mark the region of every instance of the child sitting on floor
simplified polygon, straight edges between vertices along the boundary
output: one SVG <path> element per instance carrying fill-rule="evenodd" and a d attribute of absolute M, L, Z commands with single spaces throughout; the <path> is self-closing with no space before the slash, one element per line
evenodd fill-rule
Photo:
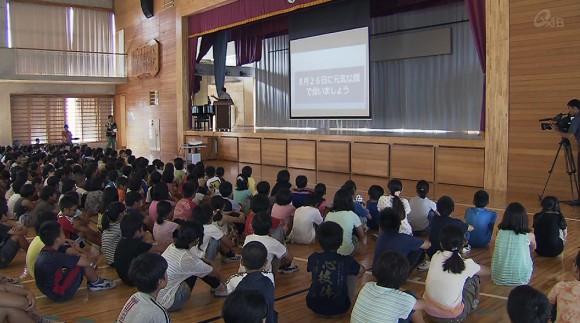
<path fill-rule="evenodd" d="M 411 210 L 408 216 L 408 220 L 412 228 L 414 235 L 424 236 L 429 234 L 429 215 L 436 211 L 436 203 L 428 198 L 427 195 L 429 192 L 429 183 L 424 180 L 417 181 L 416 188 L 417 196 L 413 197 L 409 202 Z"/>
<path fill-rule="evenodd" d="M 498 285 L 503 285 L 514 286 L 527 284 L 530 280 L 533 269 L 533 261 L 531 255 L 530 249 L 535 249 L 536 245 L 534 235 L 528 227 L 528 216 L 524 206 L 519 203 L 515 202 L 509 204 L 505 211 L 501 222 L 498 227 L 499 229 L 495 241 L 495 246 L 491 262 L 491 277 L 494 283 Z"/>
<path fill-rule="evenodd" d="M 556 308 L 556 318 L 554 322 L 580 322 L 580 309 L 578 305 L 580 301 L 579 297 L 580 293 L 580 252 L 579 250 L 573 265 L 573 272 L 576 280 L 571 281 L 563 281 L 559 282 L 553 286 L 548 295 L 549 302 Z"/>
<path fill-rule="evenodd" d="M 507 302 L 507 310 L 511 323 L 548 323 L 551 315 L 550 304 L 547 297 L 541 292 L 528 285 L 523 285 L 513 288 L 509 294 Z M 557 320 L 553 322 L 577 322 L 577 320 L 573 320 L 569 321 L 565 320 Z"/>
<path fill-rule="evenodd" d="M 233 275 L 227 281 L 228 293 L 238 290 L 257 290 L 266 299 L 268 306 L 268 311 L 266 317 L 266 322 L 277 322 L 278 318 L 278 314 L 275 310 L 274 305 L 274 280 L 272 272 L 262 271 L 265 266 L 268 259 L 268 252 L 265 246 L 261 243 L 257 241 L 252 241 L 244 246 L 242 250 L 242 265 L 246 268 L 246 272 Z"/>
<path fill-rule="evenodd" d="M 348 311 L 354 298 L 357 276 L 365 272 L 365 268 L 361 265 L 351 256 L 344 256 L 337 253 L 338 248 L 342 245 L 343 234 L 343 230 L 341 226 L 334 222 L 325 222 L 317 229 L 317 238 L 320 245 L 324 251 L 320 253 L 314 253 L 308 258 L 307 271 L 311 272 L 312 282 L 306 298 L 307 307 L 317 314 L 325 316 L 335 316 L 342 315 Z"/>
<path fill-rule="evenodd" d="M 167 283 L 167 278 L 166 273 L 168 266 L 167 261 L 158 254 L 146 253 L 137 257 L 132 263 L 129 270 L 129 276 L 136 286 L 138 291 L 129 298 L 122 309 L 116 322 L 120 323 L 143 322 L 170 323 L 171 321 L 167 312 L 156 300 L 160 290 L 166 287 Z"/>
<path fill-rule="evenodd" d="M 491 240 L 493 229 L 497 220 L 497 213 L 485 208 L 489 203 L 489 194 L 484 190 L 479 190 L 474 195 L 473 203 L 475 207 L 467 209 L 465 215 L 466 223 L 474 227 L 474 229 L 469 236 L 469 245 L 474 248 L 483 248 L 488 246 Z"/>
<path fill-rule="evenodd" d="M 292 229 L 288 237 L 292 242 L 302 244 L 310 244 L 314 242 L 316 234 L 315 227 L 320 225 L 323 221 L 323 219 L 318 208 L 322 198 L 315 194 L 311 194 L 306 198 L 302 207 L 297 208 L 294 214 L 294 217 Z"/>
<path fill-rule="evenodd" d="M 549 257 L 555 257 L 559 255 L 563 252 L 565 243 L 567 236 L 567 223 L 561 211 L 559 202 L 557 198 L 553 196 L 547 196 L 541 201 L 542 211 L 534 215 L 533 222 L 534 233 L 537 245 L 535 249 L 536 253 L 540 256 Z"/>
<path fill-rule="evenodd" d="M 125 208 L 124 204 L 120 202 L 112 202 L 105 213 L 103 219 L 103 231 L 101 239 L 102 242 L 101 249 L 105 257 L 107 265 L 114 267 L 114 255 L 117 246 L 122 237 L 120 223 L 124 214 Z"/>
<path fill-rule="evenodd" d="M 412 228 L 408 220 L 408 216 L 411 211 L 411 209 L 407 200 L 407 199 L 401 197 L 403 186 L 401 181 L 397 179 L 393 179 L 389 181 L 387 186 L 391 194 L 387 196 L 384 195 L 379 198 L 377 206 L 378 210 L 381 211 L 385 208 L 392 207 L 397 199 L 401 202 L 404 208 L 405 212 L 405 217 L 402 221 L 401 225 L 400 232 L 405 234 L 412 235 Z"/>
<path fill-rule="evenodd" d="M 368 192 L 369 199 L 366 203 L 366 207 L 368 211 L 371 216 L 371 219 L 367 221 L 367 226 L 371 229 L 378 229 L 378 223 L 379 211 L 377 207 L 379 198 L 384 195 L 384 190 L 381 186 L 377 185 L 373 185 L 369 187 Z"/>
<path fill-rule="evenodd" d="M 405 283 L 411 269 L 406 257 L 395 251 L 387 251 L 378 258 L 373 267 L 373 274 L 377 281 L 375 282 L 369 282 L 365 284 L 359 294 L 353 309 L 351 317 L 351 322 L 356 323 L 408 322 L 419 323 L 424 322 L 421 310 L 427 306 L 426 302 L 419 298 L 411 291 L 404 291 L 400 289 L 401 285 Z"/>
<path fill-rule="evenodd" d="M 173 235 L 174 231 L 178 228 L 179 224 L 173 221 L 172 211 L 172 207 L 170 202 L 166 201 L 159 201 L 156 207 L 158 216 L 154 225 L 153 230 L 153 236 L 156 242 L 160 244 L 168 245 L 173 242 Z"/>
<path fill-rule="evenodd" d="M 84 277 L 86 277 L 88 282 L 88 289 L 92 291 L 96 291 L 114 288 L 116 282 L 100 278 L 96 274 L 95 268 L 98 258 L 98 254 L 90 258 L 80 254 L 73 248 L 65 244 L 65 237 L 63 232 L 59 223 L 54 221 L 44 223 L 40 228 L 39 233 L 40 238 L 45 245 L 38 257 L 36 261 L 34 270 L 35 274 L 36 285 L 40 291 L 50 299 L 54 301 L 65 301 L 71 299 L 76 293 Z"/>
<path fill-rule="evenodd" d="M 470 312 L 478 307 L 479 301 L 480 279 L 478 275 L 488 275 L 489 271 L 486 267 L 480 266 L 471 259 L 463 259 L 460 254 L 465 242 L 463 230 L 452 224 L 444 226 L 440 233 L 440 243 L 442 250 L 433 255 L 426 280 L 424 297 L 431 305 L 424 310 L 437 322 L 461 322 L 468 316 Z"/>
<path fill-rule="evenodd" d="M 463 233 L 464 235 L 473 230 L 473 226 L 469 225 L 458 219 L 450 217 L 455 207 L 454 201 L 448 196 L 441 196 L 437 202 L 437 214 L 431 218 L 430 221 L 429 241 L 431 242 L 431 246 L 427 251 L 428 256 L 431 257 L 441 248 L 439 236 L 442 229 L 446 226 L 452 224 L 459 228 Z M 459 251 L 463 253 L 468 253 L 469 251 L 466 247 Z"/>
<path fill-rule="evenodd" d="M 308 183 L 307 177 L 303 175 L 298 175 L 295 180 L 296 188 L 291 189 L 292 199 L 292 204 L 296 209 L 302 206 L 307 196 L 313 194 L 313 191 L 307 187 Z"/>

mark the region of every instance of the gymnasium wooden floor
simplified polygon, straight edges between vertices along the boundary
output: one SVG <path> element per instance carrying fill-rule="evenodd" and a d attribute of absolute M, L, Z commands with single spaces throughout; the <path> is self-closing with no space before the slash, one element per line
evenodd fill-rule
<path fill-rule="evenodd" d="M 88 292 L 83 284 L 73 300 L 63 303 L 55 303 L 45 298 L 37 289 L 31 277 L 26 277 L 22 284 L 36 294 L 38 307 L 41 312 L 56 319 L 71 322 L 114 322 L 126 300 L 136 290 L 121 283 L 113 290 L 98 292 Z M 289 244 L 289 248 L 300 268 L 298 272 L 288 275 L 280 275 L 277 281 L 275 307 L 279 314 L 279 322 L 348 322 L 350 318 L 349 314 L 341 319 L 324 319 L 313 314 L 305 305 L 305 296 L 310 283 L 310 275 L 305 271 L 307 257 L 319 247 Z M 572 264 L 580 245 L 580 208 L 575 208 L 562 204 L 563 212 L 568 222 L 569 238 L 563 255 L 556 258 L 548 258 L 534 257 L 534 273 L 530 284 L 546 294 L 557 281 L 574 279 L 572 273 Z M 172 322 L 221 322 L 220 316 L 223 299 L 215 298 L 209 294 L 209 287 L 200 281 L 195 287 L 192 297 L 183 310 L 171 314 Z M 506 311 L 506 300 L 511 288 L 507 287 L 495 286 L 488 277 L 482 277 L 481 306 L 469 316 L 466 322 L 509 322 Z M 463 218 L 465 209 L 471 206 L 473 194 L 478 188 L 447 185 L 438 185 L 431 188 L 430 198 L 435 199 L 443 195 L 450 195 L 456 203 L 455 216 Z M 528 195 L 500 192 L 490 192 L 490 208 L 498 212 L 501 217 L 505 208 L 510 202 L 517 201 L 525 205 L 530 217 L 540 209 L 537 195 Z M 289 169 L 292 178 L 300 174 L 308 176 L 310 188 L 319 182 L 326 183 L 328 192 L 327 199 L 332 200 L 335 191 L 351 176 L 347 174 L 328 173 L 294 169 Z M 352 179 L 356 182 L 360 194 L 367 199 L 367 188 L 374 183 L 386 187 L 388 179 L 353 175 Z M 252 165 L 255 181 L 268 180 L 273 186 L 279 167 Z M 20 252 L 9 268 L 0 271 L 4 276 L 16 277 L 21 273 L 25 263 L 25 252 Z M 426 274 L 415 271 L 410 276 L 405 288 L 415 290 L 420 296 L 423 292 Z M 356 258 L 366 267 L 371 265 L 374 246 L 374 240 L 369 238 L 367 246 L 360 248 Z M 226 167 L 226 180 L 232 181 L 244 164 L 229 162 L 211 161 L 206 164 Z M 474 249 L 470 256 L 479 264 L 490 266 L 492 252 L 492 248 L 487 249 Z M 225 276 L 235 273 L 238 267 L 237 263 L 222 264 L 219 260 L 215 262 Z M 119 281 L 114 269 L 103 266 L 97 271 L 101 276 Z M 414 196 L 415 181 L 404 181 L 403 196 L 407 198 Z M 361 277 L 357 286 L 357 292 L 364 283 L 372 279 L 371 275 L 366 274 Z M 560 199 L 570 199 L 566 196 Z"/>

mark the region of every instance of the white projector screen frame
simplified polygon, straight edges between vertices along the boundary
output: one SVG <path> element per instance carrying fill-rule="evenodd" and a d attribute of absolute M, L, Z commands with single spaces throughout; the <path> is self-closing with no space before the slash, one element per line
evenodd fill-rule
<path fill-rule="evenodd" d="M 294 40 L 290 40 L 290 118 L 295 119 L 313 118 L 320 119 L 331 119 L 370 118 L 369 91 L 369 44 L 368 27 L 354 29 Z"/>

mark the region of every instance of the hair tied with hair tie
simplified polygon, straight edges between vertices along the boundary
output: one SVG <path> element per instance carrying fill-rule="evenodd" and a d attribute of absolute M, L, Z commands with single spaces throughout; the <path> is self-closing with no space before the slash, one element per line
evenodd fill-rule
<path fill-rule="evenodd" d="M 235 179 L 238 180 L 244 181 L 243 180 L 245 179 L 241 176 L 239 176 Z"/>
<path fill-rule="evenodd" d="M 214 215 L 220 212 L 220 209 L 217 209 L 213 211 L 213 213 Z"/>
<path fill-rule="evenodd" d="M 393 194 L 398 197 L 399 197 L 401 193 L 401 191 L 397 191 Z"/>
<path fill-rule="evenodd" d="M 451 250 L 451 251 L 456 252 L 459 250 L 458 247 L 453 247 Z"/>

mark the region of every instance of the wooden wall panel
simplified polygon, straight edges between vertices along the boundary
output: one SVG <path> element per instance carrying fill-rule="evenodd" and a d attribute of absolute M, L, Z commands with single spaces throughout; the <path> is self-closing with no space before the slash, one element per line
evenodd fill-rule
<path fill-rule="evenodd" d="M 412 180 L 420 180 L 422 179 L 431 182 L 434 180 L 434 148 L 430 146 L 400 145 L 393 145 L 391 148 L 391 177 L 396 178 Z"/>
<path fill-rule="evenodd" d="M 222 160 L 233 161 L 238 161 L 238 138 L 232 137 L 218 137 L 218 159 Z"/>
<path fill-rule="evenodd" d="M 129 53 L 155 39 L 160 42 L 160 71 L 157 76 L 144 79 L 128 78 L 128 82 L 117 86 L 116 93 L 125 95 L 125 106 L 127 125 L 126 133 L 127 147 L 132 149 L 136 155 L 147 156 L 164 160 L 171 160 L 176 156 L 180 142 L 178 138 L 183 138 L 182 134 L 177 133 L 177 115 L 176 70 L 176 8 L 174 7 L 163 10 L 157 9 L 154 17 L 146 20 L 141 11 L 139 0 L 115 1 L 116 30 L 125 28 L 125 52 Z M 160 151 L 152 151 L 149 142 L 148 125 L 150 119 L 160 119 Z M 159 106 L 149 106 L 148 91 L 159 91 Z M 161 6 L 160 1 L 155 1 L 155 6 Z"/>
<path fill-rule="evenodd" d="M 549 170 L 557 151 L 560 138 L 550 131 L 541 131 L 538 119 L 552 117 L 562 112 L 567 113 L 566 105 L 569 100 L 579 96 L 577 84 L 580 73 L 580 60 L 578 56 L 580 49 L 580 2 L 573 0 L 551 1 L 547 0 L 512 0 L 508 2 L 498 1 L 502 7 L 509 6 L 509 127 L 508 174 L 508 186 L 510 190 L 541 194 Z M 564 157 L 561 152 L 559 158 L 546 191 L 547 195 L 554 195 L 562 199 L 570 199 L 569 179 L 565 168 Z M 495 146 L 489 144 L 490 158 L 494 158 Z M 548 20 L 536 20 L 539 14 L 546 18 L 546 12 L 550 16 Z M 502 92 L 493 92 L 494 97 L 503 97 Z M 576 143 L 572 143 L 575 159 L 577 147 Z M 498 70 L 503 69 L 502 65 L 495 65 Z M 486 157 L 486 169 L 490 162 Z"/>
<path fill-rule="evenodd" d="M 436 147 L 436 180 L 438 183 L 453 184 L 479 187 L 483 187 L 484 177 L 484 149 L 457 148 L 451 147 Z"/>
<path fill-rule="evenodd" d="M 288 167 L 294 168 L 309 169 L 316 169 L 316 141 L 310 140 L 294 140 L 290 139 L 292 140 L 288 140 Z"/>
<path fill-rule="evenodd" d="M 351 165 L 352 173 L 355 174 L 383 177 L 389 177 L 389 144 L 382 144 L 364 143 L 354 142 L 351 148 Z"/>
<path fill-rule="evenodd" d="M 260 164 L 261 162 L 261 143 L 259 138 L 239 138 L 239 161 L 245 163 Z"/>
<path fill-rule="evenodd" d="M 322 171 L 345 173 L 350 173 L 350 143 L 346 142 L 319 141 L 317 151 L 318 155 L 317 160 L 317 170 Z"/>
<path fill-rule="evenodd" d="M 262 164 L 267 165 L 286 167 L 287 155 L 287 141 L 283 139 L 262 139 L 261 156 Z"/>

